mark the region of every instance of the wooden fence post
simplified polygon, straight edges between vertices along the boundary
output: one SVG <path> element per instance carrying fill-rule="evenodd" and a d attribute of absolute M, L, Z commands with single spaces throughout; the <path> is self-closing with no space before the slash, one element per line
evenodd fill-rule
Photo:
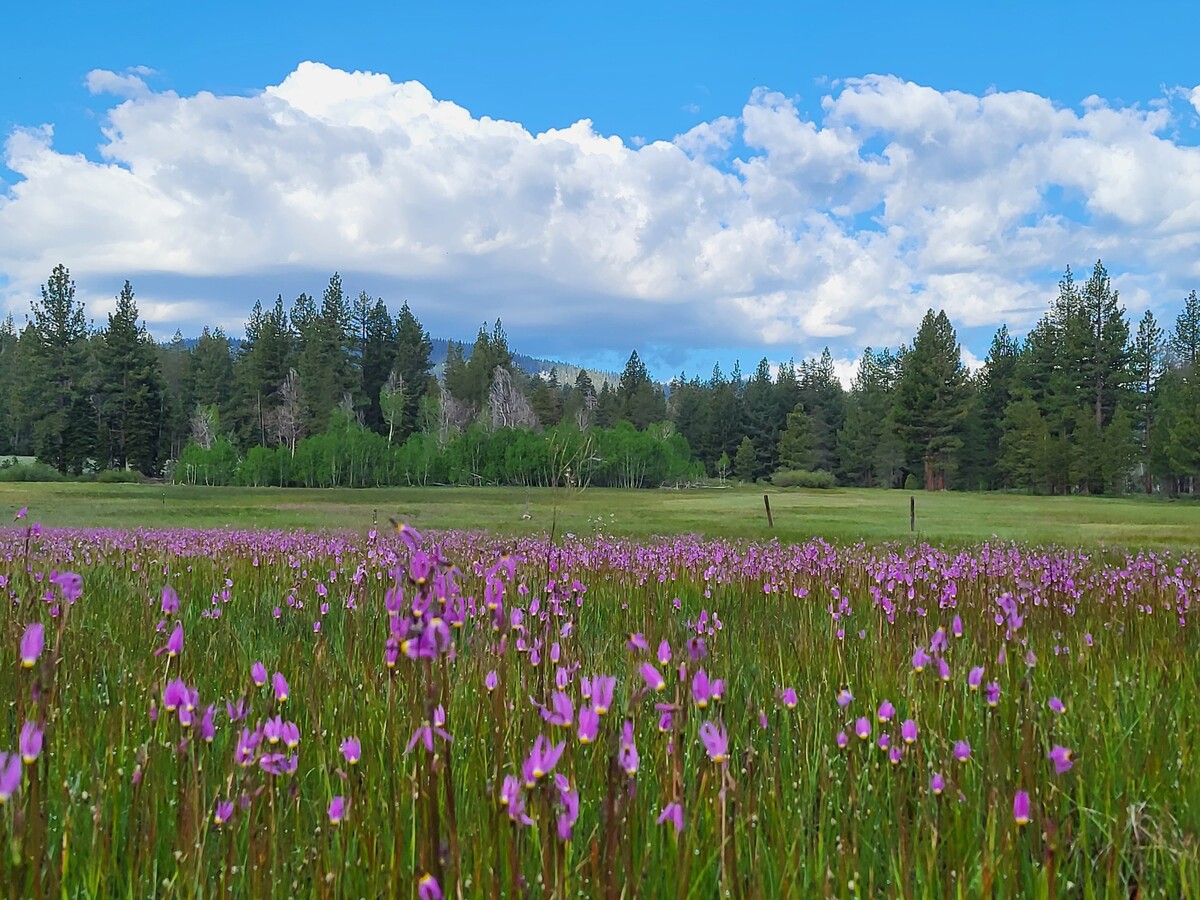
<path fill-rule="evenodd" d="M 764 503 L 769 527 L 773 528 L 773 519 L 769 501 L 769 495 L 764 494 Z"/>

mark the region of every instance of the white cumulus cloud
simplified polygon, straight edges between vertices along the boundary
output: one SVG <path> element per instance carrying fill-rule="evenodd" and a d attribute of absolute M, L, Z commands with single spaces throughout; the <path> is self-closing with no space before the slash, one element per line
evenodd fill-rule
<path fill-rule="evenodd" d="M 410 302 L 435 333 L 471 334 L 478 323 L 500 315 L 521 346 L 544 351 L 759 347 L 772 358 L 808 355 L 828 343 L 849 361 L 863 345 L 894 345 L 912 336 L 926 307 L 943 308 L 961 327 L 1028 326 L 1048 303 L 1061 268 L 1105 259 L 1119 289 L 1128 270 L 1131 296 L 1171 309 L 1200 276 L 1200 150 L 1174 137 L 1171 105 L 1114 106 L 1096 97 L 1073 109 L 1032 93 L 940 91 L 884 75 L 835 82 L 812 117 L 795 98 L 762 88 L 739 110 L 703 123 L 671 141 L 625 142 L 584 120 L 534 134 L 520 124 L 477 115 L 415 82 L 396 83 L 384 74 L 342 71 L 311 61 L 253 96 L 179 95 L 147 86 L 148 70 L 88 72 L 87 89 L 115 97 L 96 154 L 65 154 L 54 149 L 52 124 L 31 123 L 5 137 L 4 161 L 18 177 L 0 199 L 0 299 L 19 314 L 56 262 L 68 263 L 89 303 L 109 297 L 130 277 L 152 328 L 161 333 L 213 322 L 236 332 L 254 299 L 319 291 L 329 273 L 340 269 L 349 288 Z M 1198 90 L 1177 92 L 1177 103 L 1197 105 Z"/>

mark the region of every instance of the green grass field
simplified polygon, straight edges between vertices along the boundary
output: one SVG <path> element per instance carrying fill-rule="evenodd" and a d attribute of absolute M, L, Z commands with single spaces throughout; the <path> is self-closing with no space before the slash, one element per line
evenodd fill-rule
<path fill-rule="evenodd" d="M 362 532 L 392 516 L 421 528 L 485 529 L 505 534 L 594 533 L 637 535 L 682 533 L 793 541 L 819 536 L 836 542 L 909 540 L 909 496 L 916 497 L 916 538 L 936 543 L 966 544 L 993 538 L 1069 546 L 1171 547 L 1190 548 L 1200 544 L 1200 505 L 1191 502 L 1140 498 L 1044 497 L 842 489 L 822 491 L 768 489 L 775 527 L 767 527 L 762 487 L 677 491 L 563 490 L 503 488 L 425 488 L 373 490 L 329 490 L 213 488 L 184 486 L 0 483 L 0 505 L 12 516 L 19 507 L 29 505 L 31 518 L 45 526 L 345 529 Z"/>

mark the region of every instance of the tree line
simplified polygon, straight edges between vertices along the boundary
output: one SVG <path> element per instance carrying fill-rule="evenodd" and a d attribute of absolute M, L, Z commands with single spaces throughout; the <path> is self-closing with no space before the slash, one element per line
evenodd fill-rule
<path fill-rule="evenodd" d="M 1147 311 L 1133 330 L 1101 261 L 1082 285 L 1068 268 L 1046 313 L 1021 341 L 998 328 L 983 366 L 973 374 L 965 368 L 955 330 L 945 312 L 928 311 L 911 342 L 894 349 L 865 349 L 849 390 L 842 388 L 828 349 L 815 359 L 773 367 L 763 358 L 749 376 L 715 366 L 708 379 L 681 374 L 665 385 L 655 382 L 634 350 L 617 382 L 594 383 L 586 369 L 560 383 L 557 370 L 531 375 L 516 366 L 502 323 L 481 327 L 472 346 L 451 341 L 440 376 L 434 376 L 429 335 L 406 302 L 394 316 L 383 299 L 348 295 L 335 273 L 321 296 L 254 304 L 237 347 L 219 328 L 205 328 L 197 341 L 154 342 L 140 323 L 133 288 L 126 281 L 103 328 L 90 327 L 66 266 L 55 267 L 19 333 L 10 317 L 0 327 L 0 456 L 30 455 L 64 474 L 123 469 L 193 483 L 314 486 L 408 484 L 612 485 L 638 487 L 713 478 L 776 479 L 779 483 L 978 490 L 1017 489 L 1049 493 L 1195 492 L 1200 468 L 1199 300 L 1193 291 L 1169 330 Z"/>

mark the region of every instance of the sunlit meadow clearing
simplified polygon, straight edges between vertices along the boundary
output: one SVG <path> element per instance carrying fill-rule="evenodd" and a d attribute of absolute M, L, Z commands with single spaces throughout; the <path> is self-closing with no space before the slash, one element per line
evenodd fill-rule
<path fill-rule="evenodd" d="M 1195 764 L 1198 643 L 1190 609 L 1198 574 L 1194 559 L 1178 552 L 1080 553 L 995 542 L 950 552 L 923 545 L 784 544 L 674 539 L 491 537 L 478 533 L 380 530 L 371 534 L 37 529 L 34 513 L 0 533 L 0 588 L 8 593 L 0 630 L 0 695 L 9 699 L 0 728 L 0 872 L 11 896 L 729 896 L 864 896 L 1193 895 L 1200 886 L 1200 777 Z"/>

